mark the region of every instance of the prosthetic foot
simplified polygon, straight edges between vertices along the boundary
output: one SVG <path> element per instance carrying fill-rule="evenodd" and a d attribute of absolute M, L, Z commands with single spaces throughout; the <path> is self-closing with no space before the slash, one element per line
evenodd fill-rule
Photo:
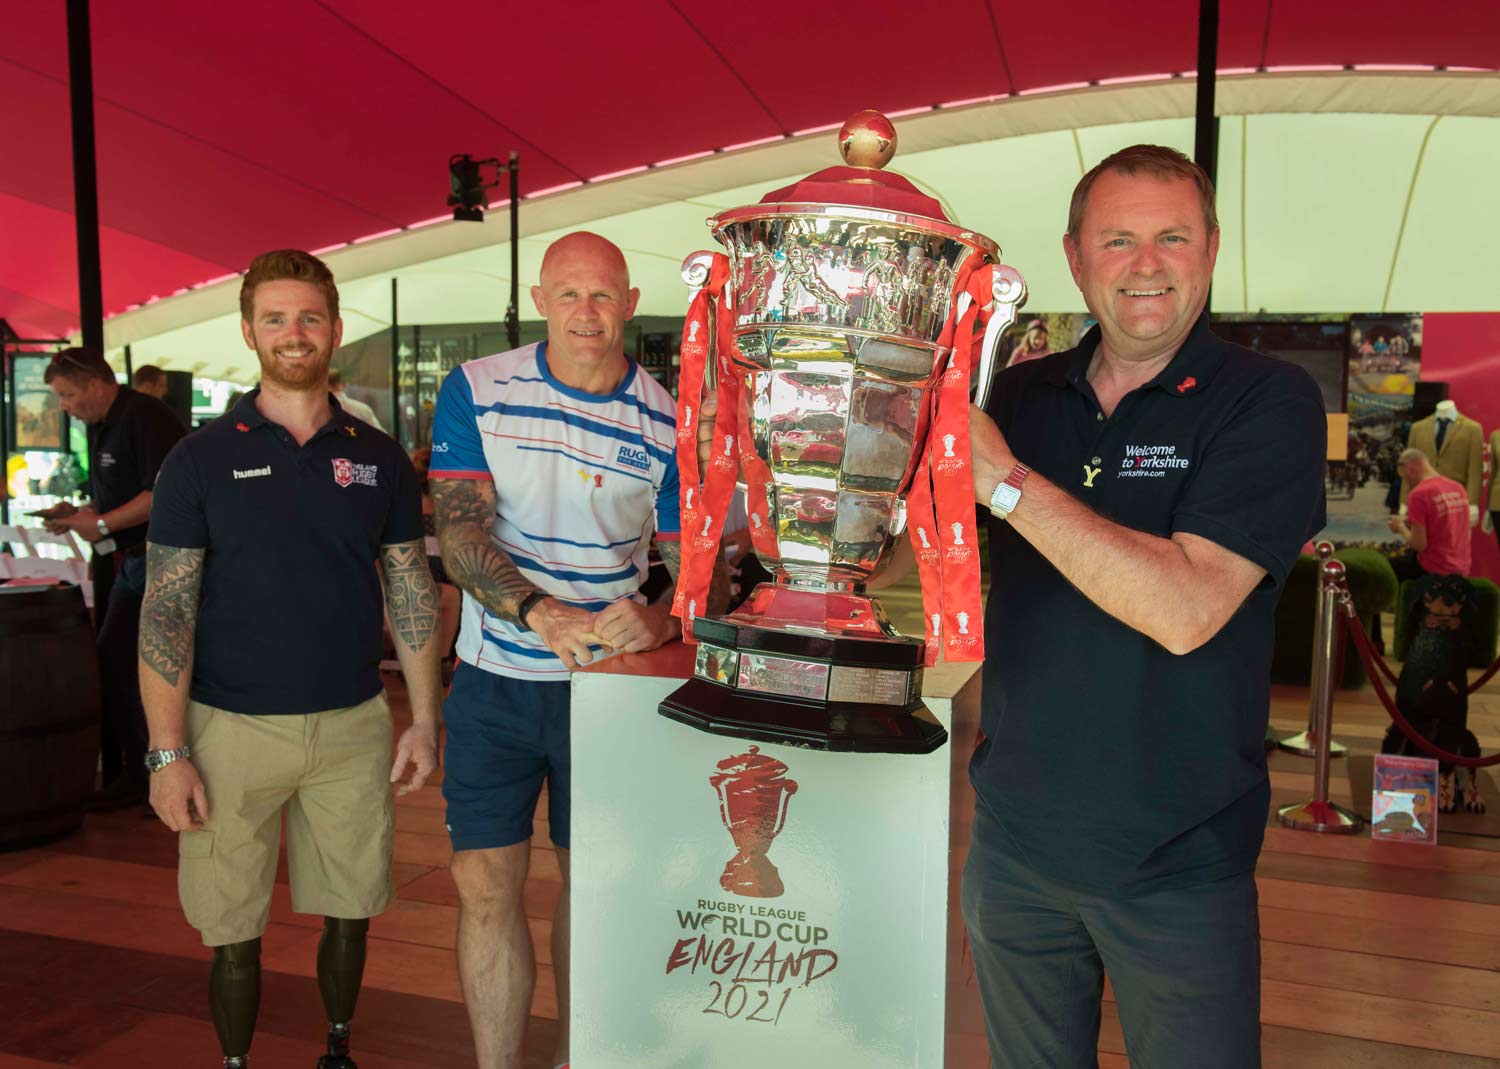
<path fill-rule="evenodd" d="M 349 1057 L 350 1041 L 350 1029 L 348 1024 L 332 1024 L 329 1030 L 327 1040 L 328 1054 L 319 1057 L 316 1069 L 357 1069 L 357 1063 Z"/>

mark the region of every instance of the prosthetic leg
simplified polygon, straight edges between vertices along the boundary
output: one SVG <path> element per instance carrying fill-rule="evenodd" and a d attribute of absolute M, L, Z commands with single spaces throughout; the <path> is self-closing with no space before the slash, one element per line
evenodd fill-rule
<path fill-rule="evenodd" d="M 317 964 L 318 984 L 330 1025 L 327 1040 L 327 1054 L 319 1058 L 316 1069 L 357 1069 L 356 1063 L 349 1057 L 350 1041 L 350 1025 L 361 984 L 365 962 L 368 919 L 345 919 L 325 917 L 325 926 L 319 945 Z"/>
<path fill-rule="evenodd" d="M 260 938 L 214 947 L 210 978 L 210 996 L 212 1016 L 224 1056 L 224 1069 L 245 1069 L 259 1006 L 261 982 Z"/>

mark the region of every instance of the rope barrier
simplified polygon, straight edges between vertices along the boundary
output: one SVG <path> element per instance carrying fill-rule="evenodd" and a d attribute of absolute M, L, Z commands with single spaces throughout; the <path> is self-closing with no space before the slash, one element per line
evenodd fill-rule
<path fill-rule="evenodd" d="M 1346 586 L 1340 588 L 1340 598 L 1348 631 L 1377 695 L 1388 714 L 1410 743 L 1427 754 L 1449 764 L 1470 768 L 1487 767 L 1500 764 L 1500 752 L 1485 758 L 1466 758 L 1443 750 L 1420 734 L 1406 719 L 1389 695 L 1384 677 L 1389 676 L 1395 682 L 1395 678 L 1374 649 L 1372 642 L 1359 621 Z M 1500 661 L 1480 680 L 1481 684 L 1493 674 Z"/>

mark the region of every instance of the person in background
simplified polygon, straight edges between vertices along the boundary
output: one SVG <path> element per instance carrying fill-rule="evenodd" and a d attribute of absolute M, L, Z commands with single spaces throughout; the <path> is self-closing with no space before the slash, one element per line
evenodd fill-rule
<path fill-rule="evenodd" d="M 48 530 L 55 533 L 70 532 L 95 546 L 94 574 L 108 568 L 113 574 L 105 605 L 95 605 L 103 719 L 102 746 L 103 789 L 93 797 L 90 808 L 107 811 L 145 802 L 147 793 L 147 728 L 140 695 L 136 650 L 146 576 L 146 534 L 157 474 L 168 454 L 186 432 L 174 413 L 159 399 L 117 384 L 113 371 L 96 350 L 75 347 L 55 353 L 43 377 L 69 416 L 86 424 L 91 501 L 79 508 L 65 502 L 38 512 Z"/>
<path fill-rule="evenodd" d="M 135 369 L 132 378 L 132 386 L 136 391 L 159 400 L 164 400 L 167 394 L 168 382 L 165 370 L 155 365 L 147 364 Z"/>
<path fill-rule="evenodd" d="M 383 426 L 370 406 L 348 395 L 341 373 L 336 368 L 330 368 L 328 374 L 328 386 L 341 408 L 378 430 L 384 431 Z"/>
<path fill-rule="evenodd" d="M 1027 328 L 1020 343 L 1013 349 L 1007 367 L 1025 362 L 1042 358 L 1051 354 L 1048 329 L 1044 320 L 1035 317 L 1027 323 Z"/>
<path fill-rule="evenodd" d="M 1401 537 L 1408 547 L 1407 553 L 1391 562 L 1399 580 L 1415 579 L 1427 574 L 1469 574 L 1472 562 L 1467 491 L 1462 484 L 1437 472 L 1426 455 L 1419 449 L 1407 448 L 1398 459 L 1398 473 L 1412 488 L 1407 500 L 1407 516 L 1391 515 L 1388 521 L 1389 530 Z"/>

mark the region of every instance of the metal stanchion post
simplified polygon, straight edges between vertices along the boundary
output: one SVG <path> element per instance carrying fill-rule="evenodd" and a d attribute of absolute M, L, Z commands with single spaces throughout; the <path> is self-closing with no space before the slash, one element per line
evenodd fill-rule
<path fill-rule="evenodd" d="M 1316 655 L 1314 701 L 1317 717 L 1313 739 L 1314 743 L 1331 738 L 1333 683 L 1332 668 L 1337 643 L 1343 634 L 1336 616 L 1341 597 L 1349 596 L 1343 588 L 1344 566 L 1338 560 L 1327 559 L 1321 563 L 1319 576 L 1320 596 L 1317 629 L 1321 644 Z M 1357 832 L 1365 823 L 1361 816 L 1328 800 L 1330 749 L 1320 746 L 1316 753 L 1314 797 L 1306 802 L 1285 806 L 1278 810 L 1278 818 L 1283 825 L 1299 830 L 1345 834 Z M 1316 668 L 1321 661 L 1321 672 Z"/>
<path fill-rule="evenodd" d="M 1331 674 L 1332 664 L 1323 660 L 1322 653 L 1327 638 L 1323 633 L 1327 595 L 1323 578 L 1323 565 L 1332 558 L 1334 547 L 1329 541 L 1321 541 L 1314 546 L 1318 562 L 1315 601 L 1315 633 L 1313 638 L 1312 675 L 1310 690 L 1308 726 L 1305 731 L 1278 741 L 1277 747 L 1301 756 L 1315 756 L 1320 750 L 1316 733 L 1319 715 L 1319 695 L 1323 685 L 1319 672 Z M 1331 739 L 1328 749 L 1331 756 L 1342 757 L 1347 753 L 1347 746 Z M 1339 681 L 1329 679 L 1328 686 L 1330 694 Z"/>

